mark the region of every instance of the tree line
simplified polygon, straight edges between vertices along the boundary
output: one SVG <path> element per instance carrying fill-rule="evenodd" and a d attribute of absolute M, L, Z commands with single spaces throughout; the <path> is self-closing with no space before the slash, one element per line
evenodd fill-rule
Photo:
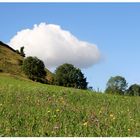
<path fill-rule="evenodd" d="M 69 64 L 65 63 L 56 68 L 55 73 L 53 78 L 53 82 L 51 84 L 62 86 L 68 87 L 72 87 L 80 89 L 87 89 L 87 86 L 88 84 L 84 75 L 79 68 L 74 67 L 72 64 Z M 30 57 L 25 58 L 22 65 L 22 68 L 24 72 L 28 78 L 34 81 L 37 81 L 43 83 L 48 83 L 47 79 L 45 78 L 47 74 L 46 69 L 45 71 L 45 66 L 42 60 L 38 59 L 37 57 L 33 57 L 29 56 Z"/>
<path fill-rule="evenodd" d="M 105 93 L 112 94 L 126 95 L 135 96 L 140 96 L 140 85 L 136 84 L 133 84 L 128 87 L 128 84 L 125 78 L 121 76 L 114 76 L 116 77 L 112 77 L 108 80 L 107 85 L 105 92 Z"/>
<path fill-rule="evenodd" d="M 92 90 L 92 87 L 88 87 L 88 83 L 87 80 L 84 75 L 78 67 L 77 69 L 74 65 L 66 63 L 57 67 L 54 73 L 54 76 L 51 82 L 51 84 L 61 86 L 78 88 L 79 89 L 87 89 Z M 116 77 L 111 77 L 108 81 L 106 85 L 105 93 L 110 94 L 128 95 L 133 96 L 140 96 L 140 85 L 136 84 L 130 85 L 128 88 L 128 84 L 125 78 L 121 76 L 114 76 Z M 23 70 L 26 76 L 31 80 L 43 83 L 48 83 L 48 81 L 46 78 L 47 73 L 45 69 L 45 66 L 42 60 L 38 59 L 37 57 L 33 57 L 29 56 L 30 57 L 25 58 L 23 62 L 22 67 Z M 25 47 L 21 47 L 20 52 L 17 53 L 19 53 L 24 57 L 25 57 L 24 48 Z"/>

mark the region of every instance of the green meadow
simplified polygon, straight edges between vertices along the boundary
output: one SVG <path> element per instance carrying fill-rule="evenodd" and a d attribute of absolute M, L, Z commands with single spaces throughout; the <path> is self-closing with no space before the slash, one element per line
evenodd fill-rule
<path fill-rule="evenodd" d="M 30 136 L 65 137 L 104 137 L 108 136 L 111 137 L 127 137 L 140 136 L 140 99 L 138 96 L 136 97 L 113 95 L 109 95 L 100 93 L 96 93 L 92 91 L 75 89 L 43 84 L 20 78 L 16 76 L 12 76 L 8 74 L 1 74 L 0 77 L 0 136 Z"/>

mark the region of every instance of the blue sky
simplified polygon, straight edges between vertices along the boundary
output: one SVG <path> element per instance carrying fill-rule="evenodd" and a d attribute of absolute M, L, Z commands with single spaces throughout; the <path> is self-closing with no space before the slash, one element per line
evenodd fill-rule
<path fill-rule="evenodd" d="M 97 45 L 104 58 L 101 62 L 87 69 L 82 69 L 90 85 L 95 89 L 100 88 L 98 89 L 104 90 L 106 85 L 107 80 L 112 76 L 120 75 L 125 77 L 129 85 L 135 83 L 140 83 L 140 73 L 139 75 L 140 63 L 139 64 L 140 56 L 139 54 L 140 50 L 140 3 L 26 3 L 19 3 L 21 4 L 13 3 L 0 3 L 0 19 L 1 17 L 0 26 L 0 40 L 4 42 L 9 42 L 12 37 L 19 31 L 23 29 L 30 28 L 35 24 L 43 22 L 60 25 L 63 29 L 68 30 L 75 36 L 79 39 L 92 43 Z"/>

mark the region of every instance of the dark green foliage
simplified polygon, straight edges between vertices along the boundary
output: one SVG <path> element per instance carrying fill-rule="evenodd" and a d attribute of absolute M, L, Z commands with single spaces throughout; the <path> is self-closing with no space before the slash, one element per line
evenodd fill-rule
<path fill-rule="evenodd" d="M 43 61 L 42 61 L 36 57 L 30 57 L 32 56 L 28 57 L 23 61 L 23 66 L 22 64 L 23 70 L 28 77 L 29 78 L 35 81 L 37 81 L 41 82 L 43 78 L 44 79 L 45 79 L 46 73 L 45 69 L 45 65 L 44 65 Z"/>
<path fill-rule="evenodd" d="M 24 57 L 25 57 L 24 48 L 25 47 L 21 47 L 20 50 L 20 55 Z"/>
<path fill-rule="evenodd" d="M 105 91 L 106 93 L 115 94 L 119 94 L 124 95 L 127 87 L 127 83 L 124 77 L 118 76 L 114 76 L 116 77 L 112 77 L 108 80 L 107 85 L 107 87 Z"/>
<path fill-rule="evenodd" d="M 64 86 L 68 87 L 72 87 L 82 89 L 87 89 L 87 85 L 88 83 L 86 82 L 86 78 L 85 78 L 83 73 L 82 73 L 80 69 L 74 67 L 73 65 L 69 64 L 64 64 L 60 66 L 56 69 L 55 74 L 55 81 L 56 85 Z"/>
<path fill-rule="evenodd" d="M 140 85 L 136 84 L 134 84 L 130 86 L 127 91 L 127 94 L 133 96 L 140 96 Z"/>

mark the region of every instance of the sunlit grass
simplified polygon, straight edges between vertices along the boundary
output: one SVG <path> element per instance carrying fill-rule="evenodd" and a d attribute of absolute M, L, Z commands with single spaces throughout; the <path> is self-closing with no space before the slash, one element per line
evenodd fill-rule
<path fill-rule="evenodd" d="M 106 95 L 94 93 L 89 91 L 79 90 L 71 88 L 67 88 L 55 86 L 46 85 L 29 81 L 22 80 L 18 78 L 13 78 L 8 76 L 4 76 L 0 75 L 0 135 L 3 136 L 98 136 L 140 136 L 140 97 L 134 97 Z"/>

